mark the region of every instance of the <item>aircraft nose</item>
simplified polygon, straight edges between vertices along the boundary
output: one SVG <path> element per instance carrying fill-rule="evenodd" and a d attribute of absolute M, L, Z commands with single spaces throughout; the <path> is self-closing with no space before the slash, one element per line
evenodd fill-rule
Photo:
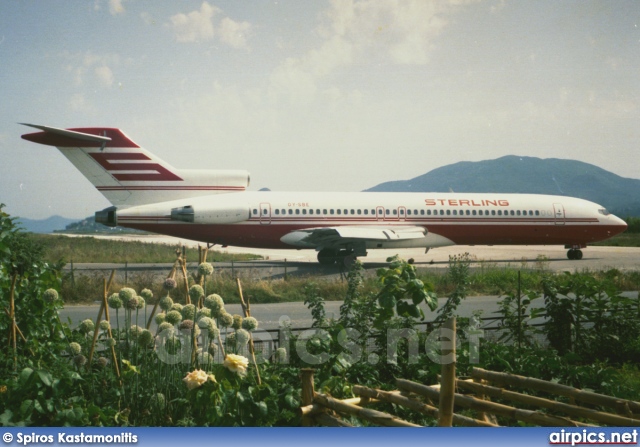
<path fill-rule="evenodd" d="M 612 236 L 615 235 L 622 233 L 628 228 L 628 224 L 622 219 L 614 215 L 609 216 L 612 218 L 615 229 L 612 233 Z"/>

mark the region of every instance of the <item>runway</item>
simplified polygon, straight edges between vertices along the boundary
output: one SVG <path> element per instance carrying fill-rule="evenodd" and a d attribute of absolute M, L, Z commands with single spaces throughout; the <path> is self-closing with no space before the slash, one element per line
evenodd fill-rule
<path fill-rule="evenodd" d="M 581 260 L 568 260 L 566 254 L 567 250 L 560 246 L 452 246 L 432 249 L 425 253 L 423 249 L 379 250 L 370 250 L 368 256 L 359 258 L 366 268 L 376 268 L 383 265 L 388 257 L 398 254 L 403 259 L 413 259 L 417 269 L 442 269 L 447 267 L 450 256 L 468 253 L 474 262 L 473 267 L 506 267 L 528 269 L 547 269 L 553 271 L 567 271 L 572 272 L 617 269 L 621 271 L 632 271 L 640 269 L 640 247 L 614 247 L 590 246 L 583 250 L 585 257 Z M 318 265 L 316 257 L 317 253 L 313 250 L 280 250 L 213 246 L 212 250 L 228 253 L 252 253 L 263 257 L 263 261 L 239 262 L 235 264 L 235 268 L 284 268 L 284 260 L 290 270 L 286 273 L 293 273 L 297 268 L 305 271 L 314 270 L 320 273 L 338 273 L 336 268 L 328 268 Z M 173 246 L 183 245 L 195 248 L 203 243 L 159 235 L 137 235 L 135 236 L 95 236 L 93 237 L 169 244 Z"/>

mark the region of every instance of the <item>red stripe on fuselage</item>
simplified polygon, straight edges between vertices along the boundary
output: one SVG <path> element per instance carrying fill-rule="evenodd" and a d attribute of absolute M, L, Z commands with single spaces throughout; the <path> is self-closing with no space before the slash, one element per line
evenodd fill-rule
<path fill-rule="evenodd" d="M 591 243 L 607 239 L 620 232 L 620 227 L 588 224 L 584 225 L 568 224 L 564 225 L 542 224 L 522 224 L 516 225 L 498 224 L 486 225 L 457 223 L 453 225 L 442 223 L 423 225 L 431 232 L 445 237 L 460 245 L 574 245 Z M 281 224 L 261 224 L 256 221 L 247 223 L 228 225 L 165 223 L 127 223 L 123 222 L 123 226 L 198 241 L 226 245 L 259 248 L 295 248 L 280 241 L 281 237 L 293 231 L 311 228 L 332 227 L 336 224 Z M 388 222 L 379 222 L 378 226 L 387 224 L 389 228 L 394 229 Z"/>
<path fill-rule="evenodd" d="M 120 181 L 182 181 L 182 179 L 159 164 L 155 163 L 112 163 L 112 161 L 120 161 L 124 160 L 135 161 L 141 161 L 152 160 L 143 153 L 90 153 L 89 155 L 116 179 Z M 138 171 L 138 172 L 123 174 L 114 173 L 114 171 Z M 143 171 L 157 171 L 154 173 L 143 173 Z"/>

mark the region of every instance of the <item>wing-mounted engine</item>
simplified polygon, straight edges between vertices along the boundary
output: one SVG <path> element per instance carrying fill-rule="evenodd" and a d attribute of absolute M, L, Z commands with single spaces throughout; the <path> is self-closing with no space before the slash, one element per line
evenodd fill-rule
<path fill-rule="evenodd" d="M 96 222 L 109 226 L 134 226 L 142 224 L 177 223 L 208 224 L 220 225 L 240 223 L 250 219 L 250 209 L 247 203 L 233 203 L 229 200 L 221 201 L 216 201 L 217 195 L 206 200 L 202 198 L 192 201 L 192 204 L 185 205 L 183 201 L 173 201 L 121 209 L 110 207 L 95 213 Z"/>

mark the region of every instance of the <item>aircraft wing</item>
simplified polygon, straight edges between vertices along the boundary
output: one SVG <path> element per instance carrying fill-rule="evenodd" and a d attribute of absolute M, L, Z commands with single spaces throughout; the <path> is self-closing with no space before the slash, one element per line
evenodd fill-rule
<path fill-rule="evenodd" d="M 338 247 L 353 242 L 384 242 L 423 238 L 427 235 L 427 229 L 418 226 L 392 227 L 350 226 L 337 226 L 333 227 L 311 228 L 292 231 L 281 238 L 282 242 L 295 246 L 308 248 L 317 247 Z"/>

